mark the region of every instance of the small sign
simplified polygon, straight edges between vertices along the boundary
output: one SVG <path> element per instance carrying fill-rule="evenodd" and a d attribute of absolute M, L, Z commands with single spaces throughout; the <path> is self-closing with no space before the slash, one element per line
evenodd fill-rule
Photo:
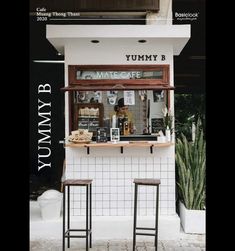
<path fill-rule="evenodd" d="M 127 105 L 135 105 L 135 92 L 133 91 L 124 91 L 124 104 Z"/>
<path fill-rule="evenodd" d="M 119 128 L 110 128 L 110 141 L 115 142 L 120 140 L 120 132 Z"/>
<path fill-rule="evenodd" d="M 152 118 L 151 121 L 152 133 L 156 133 L 159 132 L 159 131 L 164 129 L 164 125 L 163 118 Z"/>
<path fill-rule="evenodd" d="M 97 128 L 96 141 L 97 143 L 106 142 L 107 142 L 107 128 L 105 127 L 99 127 Z"/>

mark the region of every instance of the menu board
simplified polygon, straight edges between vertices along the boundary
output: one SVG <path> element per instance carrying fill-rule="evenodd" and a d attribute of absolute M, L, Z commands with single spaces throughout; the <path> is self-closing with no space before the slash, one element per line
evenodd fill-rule
<path fill-rule="evenodd" d="M 98 127 L 96 133 L 96 142 L 98 143 L 103 142 L 107 142 L 108 138 L 107 140 L 107 127 Z"/>
<path fill-rule="evenodd" d="M 164 130 L 164 127 L 163 118 L 152 118 L 151 121 L 152 133 L 156 133 L 160 131 L 160 130 Z"/>

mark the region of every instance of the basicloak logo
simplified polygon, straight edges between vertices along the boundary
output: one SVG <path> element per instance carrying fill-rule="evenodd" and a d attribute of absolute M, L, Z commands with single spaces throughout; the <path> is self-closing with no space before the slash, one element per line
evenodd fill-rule
<path fill-rule="evenodd" d="M 192 21 L 193 20 L 197 20 L 199 16 L 199 12 L 193 12 L 195 13 L 187 12 L 181 13 L 175 12 L 175 18 L 178 20 L 188 20 Z"/>

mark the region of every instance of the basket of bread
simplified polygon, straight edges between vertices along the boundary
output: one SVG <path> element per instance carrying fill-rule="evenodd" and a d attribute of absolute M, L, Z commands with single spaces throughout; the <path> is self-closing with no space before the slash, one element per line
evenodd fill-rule
<path fill-rule="evenodd" d="M 78 144 L 81 143 L 88 143 L 92 141 L 92 139 L 93 133 L 88 131 L 87 129 L 79 129 L 75 131 L 74 132 L 73 130 L 71 135 L 69 135 L 68 140 L 70 142 Z"/>

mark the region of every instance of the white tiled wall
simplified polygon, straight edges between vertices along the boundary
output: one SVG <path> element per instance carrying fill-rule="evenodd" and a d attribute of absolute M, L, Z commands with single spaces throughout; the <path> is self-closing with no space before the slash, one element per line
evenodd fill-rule
<path fill-rule="evenodd" d="M 131 155 L 130 153 L 121 154 L 120 152 L 112 156 L 112 149 L 106 149 L 106 155 L 101 156 L 93 152 L 88 155 L 79 148 L 77 149 L 66 149 L 66 166 L 65 179 L 93 179 L 92 188 L 93 215 L 102 216 L 129 216 L 133 215 L 134 184 L 133 183 L 134 178 L 159 178 L 161 181 L 160 187 L 159 210 L 160 215 L 171 215 L 175 214 L 175 166 L 173 153 L 175 149 L 167 149 L 155 151 L 153 154 L 148 153 L 144 155 L 140 152 L 142 148 L 136 150 L 135 154 Z M 139 186 L 138 196 L 138 215 L 155 215 L 156 187 L 148 186 Z M 85 215 L 85 187 L 71 187 L 71 209 L 73 215 Z"/>

